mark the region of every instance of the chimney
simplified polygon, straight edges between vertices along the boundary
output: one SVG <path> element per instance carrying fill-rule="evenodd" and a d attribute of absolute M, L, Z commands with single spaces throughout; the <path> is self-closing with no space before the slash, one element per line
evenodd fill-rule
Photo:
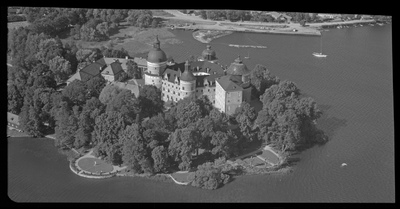
<path fill-rule="evenodd" d="M 125 59 L 128 60 L 128 56 L 126 56 Z"/>
<path fill-rule="evenodd" d="M 100 65 L 99 70 L 100 73 L 102 71 L 102 67 Z"/>

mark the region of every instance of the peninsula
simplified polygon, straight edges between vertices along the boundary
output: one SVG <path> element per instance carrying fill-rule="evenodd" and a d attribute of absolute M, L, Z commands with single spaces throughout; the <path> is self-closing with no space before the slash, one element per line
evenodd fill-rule
<path fill-rule="evenodd" d="M 156 18 L 148 10 L 105 10 L 50 8 L 24 8 L 23 12 L 27 16 L 28 26 L 11 29 L 9 33 L 8 55 L 10 63 L 8 67 L 8 96 L 9 126 L 16 128 L 33 137 L 52 137 L 58 149 L 68 153 L 71 171 L 81 176 L 99 178 L 118 176 L 139 176 L 153 178 L 165 178 L 183 185 L 190 185 L 206 189 L 216 189 L 228 183 L 237 176 L 249 174 L 287 173 L 290 169 L 290 155 L 301 146 L 326 142 L 326 137 L 315 125 L 322 114 L 314 100 L 301 94 L 296 84 L 286 80 L 282 81 L 261 64 L 250 70 L 239 56 L 226 63 L 220 63 L 218 52 L 209 45 L 203 49 L 197 60 L 175 61 L 167 56 L 158 37 L 159 30 L 166 32 L 166 28 L 160 28 Z M 129 46 L 124 39 L 131 39 L 151 47 L 145 58 L 131 56 L 124 48 Z M 103 43 L 114 37 L 116 31 L 123 32 L 118 38 L 121 48 L 113 48 L 113 44 L 85 47 L 75 42 Z M 229 34 L 232 30 L 209 30 L 198 32 L 205 41 Z M 258 27 L 258 23 L 230 23 L 220 21 L 218 27 L 233 27 L 242 28 Z M 291 29 L 284 24 L 270 23 L 274 31 Z M 163 33 L 164 38 L 169 37 L 169 43 L 178 43 L 173 34 Z M 128 27 L 119 25 L 121 20 L 127 20 Z M 62 34 L 68 37 L 70 41 L 58 38 Z M 232 47 L 254 47 L 247 45 L 232 45 Z M 43 28 L 43 22 L 50 23 Z M 81 19 L 74 17 L 86 16 Z"/>

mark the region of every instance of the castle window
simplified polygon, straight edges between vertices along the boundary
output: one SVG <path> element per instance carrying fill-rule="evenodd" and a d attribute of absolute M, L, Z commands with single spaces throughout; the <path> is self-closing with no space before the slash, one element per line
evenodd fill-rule
<path fill-rule="evenodd" d="M 215 93 L 215 88 L 213 90 Z"/>
<path fill-rule="evenodd" d="M 173 91 L 173 94 L 175 94 L 175 91 Z"/>
<path fill-rule="evenodd" d="M 170 92 L 169 88 L 168 91 L 169 92 Z"/>
<path fill-rule="evenodd" d="M 180 96 L 180 93 L 178 93 L 178 96 Z"/>
<path fill-rule="evenodd" d="M 165 91 L 165 88 L 163 86 L 163 91 Z"/>
<path fill-rule="evenodd" d="M 227 100 L 227 103 L 230 103 L 230 100 Z"/>
<path fill-rule="evenodd" d="M 208 89 L 208 92 L 210 92 L 210 89 Z"/>
<path fill-rule="evenodd" d="M 182 86 L 182 90 L 185 90 L 184 86 L 183 88 Z"/>

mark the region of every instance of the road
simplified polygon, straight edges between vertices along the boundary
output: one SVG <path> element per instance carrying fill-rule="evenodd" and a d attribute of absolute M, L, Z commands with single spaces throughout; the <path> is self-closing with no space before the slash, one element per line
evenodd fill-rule
<path fill-rule="evenodd" d="M 244 31 L 248 31 L 266 33 L 296 34 L 315 35 L 321 35 L 320 30 L 322 26 L 339 25 L 355 24 L 368 23 L 372 23 L 376 20 L 356 20 L 337 22 L 308 23 L 306 28 L 297 23 L 290 22 L 288 23 L 261 22 L 242 21 L 240 22 L 232 22 L 227 20 L 223 21 L 219 21 L 204 19 L 198 16 L 186 15 L 177 10 L 163 10 L 166 12 L 175 16 L 173 17 L 163 17 L 161 18 L 170 19 L 181 20 L 198 23 L 196 25 L 190 26 L 187 28 L 192 29 L 221 30 Z"/>

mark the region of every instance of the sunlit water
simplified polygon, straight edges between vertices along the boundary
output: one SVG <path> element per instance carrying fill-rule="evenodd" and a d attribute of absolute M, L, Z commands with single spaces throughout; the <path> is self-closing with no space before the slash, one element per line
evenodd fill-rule
<path fill-rule="evenodd" d="M 294 165 L 294 173 L 284 176 L 277 175 L 267 176 L 249 176 L 241 177 L 220 189 L 212 191 L 176 185 L 172 183 L 157 182 L 140 178 L 121 177 L 101 180 L 87 179 L 77 176 L 70 171 L 65 156 L 59 154 L 49 139 L 16 138 L 8 140 L 8 194 L 13 201 L 90 202 L 223 202 L 227 201 L 238 202 L 394 202 L 394 130 L 392 68 L 392 27 L 388 25 L 382 26 L 341 29 L 333 29 L 322 34 L 323 52 L 329 56 L 324 59 L 313 57 L 312 52 L 320 50 L 320 38 L 313 36 L 303 36 L 237 33 L 214 40 L 210 43 L 221 63 L 228 65 L 239 55 L 243 57 L 248 55 L 252 58 L 243 62 L 252 70 L 256 64 L 262 64 L 281 79 L 295 82 L 303 93 L 314 98 L 324 112 L 323 116 L 318 122 L 318 126 L 330 137 L 330 141 L 323 146 L 310 148 L 297 156 L 300 160 Z M 206 45 L 193 39 L 190 32 L 176 31 L 175 33 L 184 43 L 180 45 L 167 46 L 163 48 L 167 55 L 172 55 L 176 61 L 184 61 L 190 55 L 200 55 Z M 266 45 L 267 49 L 240 48 L 228 47 L 229 44 Z M 340 167 L 345 162 L 348 166 Z"/>

